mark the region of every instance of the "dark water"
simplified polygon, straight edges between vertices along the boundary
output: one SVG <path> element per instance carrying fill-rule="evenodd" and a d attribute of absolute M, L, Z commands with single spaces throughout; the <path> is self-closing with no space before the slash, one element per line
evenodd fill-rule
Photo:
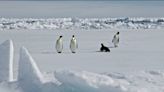
<path fill-rule="evenodd" d="M 98 18 L 107 17 L 164 17 L 164 11 L 163 13 L 164 7 L 164 1 L 0 1 L 0 17 L 11 18 L 30 18 L 28 17 L 37 18 L 44 18 L 61 17 L 59 18 L 68 17 L 92 18 L 94 17 Z"/>

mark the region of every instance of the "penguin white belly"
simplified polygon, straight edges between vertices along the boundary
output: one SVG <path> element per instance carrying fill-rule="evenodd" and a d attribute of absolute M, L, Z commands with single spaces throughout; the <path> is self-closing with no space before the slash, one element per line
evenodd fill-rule
<path fill-rule="evenodd" d="M 76 40 L 71 40 L 70 47 L 71 50 L 74 54 L 76 52 L 77 46 Z"/>
<path fill-rule="evenodd" d="M 113 39 L 113 43 L 115 47 L 117 47 L 119 43 L 119 38 L 117 34 Z"/>
<path fill-rule="evenodd" d="M 58 40 L 56 43 L 56 49 L 58 53 L 61 53 L 63 48 L 63 44 L 61 40 Z"/>
<path fill-rule="evenodd" d="M 114 44 L 118 44 L 119 42 L 118 43 L 118 38 L 115 38 L 113 42 Z"/>

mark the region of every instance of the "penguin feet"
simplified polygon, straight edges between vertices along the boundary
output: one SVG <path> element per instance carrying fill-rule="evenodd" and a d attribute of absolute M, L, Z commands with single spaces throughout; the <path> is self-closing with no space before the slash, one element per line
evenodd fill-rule
<path fill-rule="evenodd" d="M 116 48 L 119 46 L 116 46 L 118 45 L 114 46 Z"/>

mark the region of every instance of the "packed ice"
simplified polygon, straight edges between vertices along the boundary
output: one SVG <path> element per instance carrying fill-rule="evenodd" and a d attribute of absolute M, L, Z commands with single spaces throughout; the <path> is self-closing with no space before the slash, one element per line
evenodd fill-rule
<path fill-rule="evenodd" d="M 51 30 L 56 29 L 113 29 L 111 28 L 120 29 L 160 29 L 164 28 L 164 18 L 130 18 L 126 17 L 128 18 L 52 18 L 44 19 L 26 18 L 19 19 L 17 18 L 0 18 L 0 30 L 5 30 L 18 29 L 22 30 L 20 29 L 47 29 Z"/>

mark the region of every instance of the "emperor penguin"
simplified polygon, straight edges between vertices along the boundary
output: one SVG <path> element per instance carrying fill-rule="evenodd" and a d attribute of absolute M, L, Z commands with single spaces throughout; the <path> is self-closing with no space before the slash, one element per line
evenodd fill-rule
<path fill-rule="evenodd" d="M 114 47 L 118 47 L 119 41 L 119 32 L 117 32 L 114 36 L 112 40 L 112 42 L 114 45 Z"/>
<path fill-rule="evenodd" d="M 63 43 L 62 36 L 61 36 L 57 39 L 56 44 L 56 49 L 58 53 L 61 53 L 63 49 Z"/>
<path fill-rule="evenodd" d="M 78 47 L 77 41 L 74 35 L 73 34 L 70 42 L 70 49 L 72 53 L 76 53 L 76 50 Z"/>

